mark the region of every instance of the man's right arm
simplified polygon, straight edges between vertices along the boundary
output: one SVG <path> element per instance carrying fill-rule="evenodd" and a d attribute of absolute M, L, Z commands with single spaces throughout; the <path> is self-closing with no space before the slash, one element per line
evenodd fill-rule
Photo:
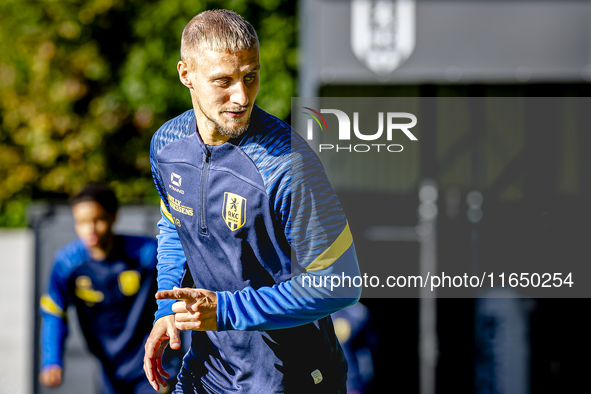
<path fill-rule="evenodd" d="M 158 300 L 158 309 L 155 315 L 155 323 L 145 345 L 144 368 L 145 374 L 153 388 L 158 391 L 158 384 L 165 386 L 169 375 L 162 366 L 162 359 L 163 352 L 167 345 L 176 350 L 180 348 L 180 331 L 176 328 L 172 306 L 176 300 Z M 172 222 L 172 217 L 162 201 L 161 208 L 162 217 L 158 224 L 160 232 L 157 236 L 158 244 L 158 261 L 157 265 L 158 275 L 158 291 L 170 290 L 181 286 L 186 260 L 177 231 Z"/>
<path fill-rule="evenodd" d="M 185 117 L 190 123 L 191 115 L 187 113 L 163 125 L 154 135 L 151 142 L 150 157 L 151 169 L 156 188 L 161 198 L 161 211 L 162 217 L 158 224 L 159 231 L 158 239 L 157 266 L 158 274 L 157 278 L 159 291 L 172 289 L 181 286 L 186 260 L 173 220 L 166 206 L 166 195 L 158 169 L 157 152 L 168 142 L 167 138 L 176 135 L 175 128 L 182 124 Z M 144 366 L 145 373 L 154 390 L 158 390 L 159 384 L 165 386 L 168 373 L 163 369 L 161 359 L 163 352 L 168 344 L 173 349 L 180 349 L 180 332 L 175 325 L 174 313 L 171 308 L 175 300 L 158 300 L 158 309 L 155 315 L 154 325 L 145 345 Z"/>
<path fill-rule="evenodd" d="M 169 211 L 166 191 L 158 167 L 158 152 L 173 139 L 184 132 L 185 128 L 190 124 L 192 117 L 192 112 L 187 112 L 180 116 L 167 122 L 156 131 L 151 140 L 150 153 L 150 162 L 152 175 L 157 191 L 160 196 L 161 219 L 158 223 L 159 233 L 157 237 L 158 243 L 157 262 L 158 278 L 158 291 L 171 290 L 175 287 L 181 287 L 182 280 L 186 262 L 186 258 L 174 223 L 174 219 Z M 156 321 L 164 316 L 173 314 L 172 309 L 173 300 L 159 300 L 156 315 Z"/>
<path fill-rule="evenodd" d="M 158 275 L 158 291 L 171 290 L 175 287 L 181 287 L 182 280 L 186 262 L 186 258 L 180 242 L 179 236 L 173 223 L 173 218 L 162 201 L 161 206 L 162 219 L 158 222 L 159 235 L 157 235 L 158 245 L 158 261 L 157 265 Z M 156 313 L 156 320 L 164 316 L 173 314 L 172 309 L 173 300 L 158 300 L 158 309 Z"/>
<path fill-rule="evenodd" d="M 42 353 L 41 366 L 41 371 L 39 377 L 42 384 L 49 387 L 60 386 L 62 379 L 64 345 L 68 331 L 66 311 L 69 303 L 66 287 L 66 280 L 60 260 L 55 258 L 47 289 L 47 293 L 43 295 L 40 302 L 40 306 L 42 314 L 41 341 L 40 339 Z"/>

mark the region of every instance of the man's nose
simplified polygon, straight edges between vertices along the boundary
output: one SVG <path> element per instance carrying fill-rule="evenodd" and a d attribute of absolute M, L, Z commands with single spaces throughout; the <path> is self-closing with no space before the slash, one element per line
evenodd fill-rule
<path fill-rule="evenodd" d="M 244 106 L 248 104 L 248 97 L 245 84 L 241 81 L 235 84 L 232 89 L 232 93 L 230 97 L 230 101 L 235 104 L 242 106 Z"/>

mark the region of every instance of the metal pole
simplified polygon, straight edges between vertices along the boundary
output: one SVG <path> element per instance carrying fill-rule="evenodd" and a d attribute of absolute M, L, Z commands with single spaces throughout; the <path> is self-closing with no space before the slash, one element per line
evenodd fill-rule
<path fill-rule="evenodd" d="M 428 287 L 420 287 L 419 294 L 419 358 L 420 368 L 419 372 L 420 380 L 419 385 L 421 394 L 436 394 L 436 370 L 438 358 L 437 313 L 437 293 Z M 438 192 L 436 182 L 429 180 L 424 180 L 421 185 L 419 192 L 420 203 L 418 210 L 420 220 L 416 230 L 419 236 L 419 260 L 421 277 L 427 278 L 428 274 L 434 275 L 437 271 L 437 232 L 436 228 L 438 211 L 437 206 Z"/>
<path fill-rule="evenodd" d="M 33 229 L 34 235 L 34 296 L 33 300 L 34 322 L 34 328 L 30 334 L 33 335 L 32 341 L 33 345 L 33 362 L 31 368 L 33 387 L 33 394 L 37 394 L 41 392 L 38 377 L 40 370 L 40 356 L 39 352 L 40 344 L 40 340 L 39 336 L 41 324 L 39 312 L 39 305 L 41 294 L 41 262 L 42 258 L 41 253 L 41 249 L 42 243 L 41 238 L 42 228 L 45 221 L 53 217 L 55 210 L 53 204 L 45 204 L 41 206 L 34 207 L 28 212 L 29 216 L 29 227 Z"/>

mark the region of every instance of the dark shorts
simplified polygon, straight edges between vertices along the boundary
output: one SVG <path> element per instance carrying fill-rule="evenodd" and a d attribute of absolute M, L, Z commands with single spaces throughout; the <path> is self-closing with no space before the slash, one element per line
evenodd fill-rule
<path fill-rule="evenodd" d="M 175 389 L 172 394 L 224 394 L 226 393 L 217 392 L 202 384 L 200 377 L 195 376 L 185 369 L 183 368 L 178 377 L 178 381 Z M 341 387 L 330 389 L 325 388 L 322 390 L 322 394 L 347 394 L 346 383 L 344 383 Z M 283 392 L 285 393 L 296 393 L 301 394 L 300 390 L 292 391 L 288 389 Z M 267 394 L 274 394 L 272 393 L 264 393 Z M 254 392 L 249 394 L 255 394 Z M 255 393 L 259 394 L 263 393 Z"/>

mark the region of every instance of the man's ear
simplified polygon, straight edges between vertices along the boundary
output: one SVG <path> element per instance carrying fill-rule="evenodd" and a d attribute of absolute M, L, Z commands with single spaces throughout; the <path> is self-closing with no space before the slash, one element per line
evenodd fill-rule
<path fill-rule="evenodd" d="M 190 73 L 189 70 L 188 65 L 182 60 L 178 62 L 177 67 L 178 72 L 181 83 L 187 87 L 187 88 L 192 89 L 192 84 L 189 78 Z"/>

